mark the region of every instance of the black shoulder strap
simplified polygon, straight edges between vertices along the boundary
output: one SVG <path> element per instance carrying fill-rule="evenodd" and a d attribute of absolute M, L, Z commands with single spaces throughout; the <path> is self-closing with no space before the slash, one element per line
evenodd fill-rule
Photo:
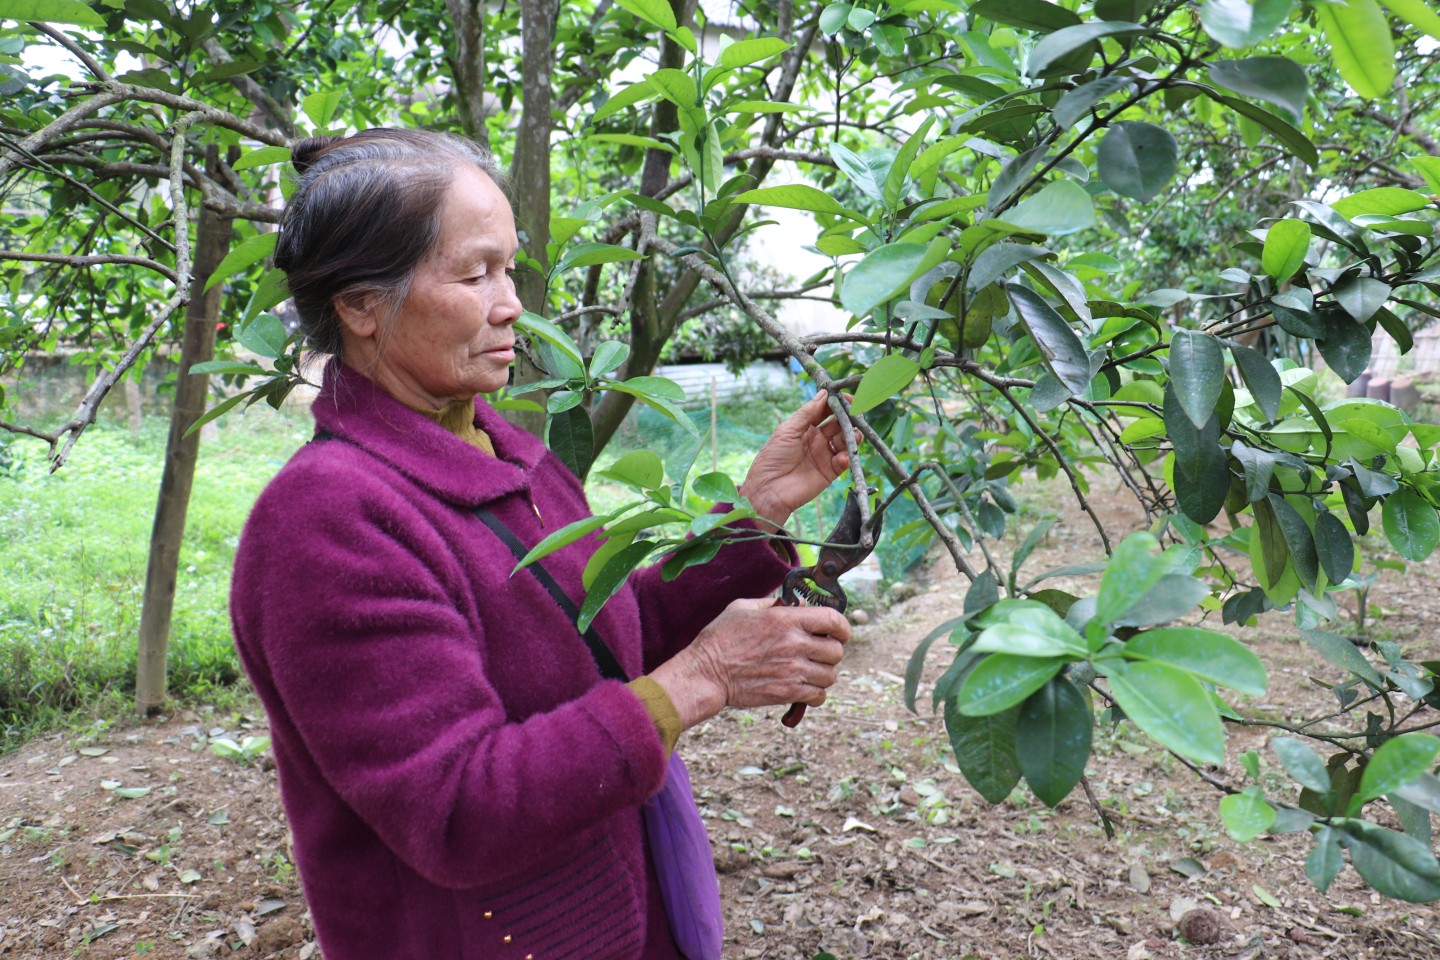
<path fill-rule="evenodd" d="M 630 679 L 598 632 L 591 625 L 582 635 L 603 677 L 624 682 Z M 483 505 L 474 509 L 475 514 L 506 546 L 519 562 L 529 551 L 508 526 Z M 579 610 L 545 568 L 537 561 L 527 567 L 573 624 L 578 620 Z"/>

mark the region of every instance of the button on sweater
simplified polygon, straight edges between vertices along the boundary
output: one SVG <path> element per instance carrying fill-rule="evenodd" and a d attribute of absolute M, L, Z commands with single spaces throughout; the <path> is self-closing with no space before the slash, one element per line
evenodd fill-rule
<path fill-rule="evenodd" d="M 511 575 L 514 558 L 471 511 L 482 503 L 528 544 L 589 513 L 580 484 L 537 440 L 477 401 L 474 422 L 494 443 L 493 457 L 391 398 L 359 373 L 332 362 L 312 410 L 324 436 L 299 450 L 258 499 L 237 551 L 230 609 L 239 653 L 265 707 L 300 874 L 326 960 L 526 960 L 674 960 L 646 848 L 639 805 L 658 790 L 666 769 L 666 749 L 644 704 L 624 683 L 602 680 L 585 643 L 534 576 Z M 657 568 L 640 571 L 603 609 L 595 623 L 628 674 L 638 677 L 679 651 L 734 598 L 762 596 L 776 588 L 788 566 L 763 540 L 729 544 L 714 561 L 665 584 Z M 546 557 L 546 567 L 577 604 L 584 600 L 580 574 L 599 542 L 592 536 Z"/>

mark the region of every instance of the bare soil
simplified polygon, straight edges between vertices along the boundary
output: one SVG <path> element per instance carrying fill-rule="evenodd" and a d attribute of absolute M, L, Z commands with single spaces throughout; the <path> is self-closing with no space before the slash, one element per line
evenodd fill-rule
<path fill-rule="evenodd" d="M 1291 836 L 1234 844 L 1217 825 L 1218 790 L 1127 726 L 1099 732 L 1089 775 L 1096 801 L 1116 825 L 1116 839 L 1106 839 L 1095 809 L 1080 790 L 1052 811 L 1021 790 L 994 808 L 978 797 L 953 767 L 942 721 L 929 711 L 928 686 L 946 666 L 942 643 L 931 653 L 917 715 L 903 705 L 902 678 L 911 652 L 933 625 L 959 611 L 964 584 L 937 566 L 910 599 L 871 606 L 830 702 L 793 731 L 779 725 L 779 711 L 728 712 L 686 735 L 683 746 L 715 847 L 727 917 L 727 957 L 808 960 L 823 951 L 841 960 L 968 957 L 1144 960 L 1148 958 L 1440 958 L 1440 915 L 1433 908 L 1382 900 L 1348 871 L 1323 895 L 1304 876 L 1305 839 Z M 266 733 L 257 707 L 248 715 L 203 711 L 38 738 L 0 762 L 0 957 L 318 958 L 267 754 L 246 765 L 215 755 L 209 741 Z M 1325 705 L 1330 695 L 1310 681 L 1340 677 L 1288 634 L 1286 614 L 1271 614 L 1256 648 L 1272 671 L 1268 697 L 1241 705 L 1247 716 L 1282 720 Z M 1438 655 L 1432 634 L 1440 572 L 1433 564 L 1387 579 L 1370 598 L 1388 610 L 1379 627 L 1416 657 Z M 1041 570 L 1090 557 L 1095 539 L 1087 518 L 1072 509 L 1026 569 Z M 1238 753 L 1253 748 L 1269 760 L 1267 728 L 1233 729 L 1230 764 L 1207 773 L 1222 782 L 1241 783 Z M 1114 537 L 1139 523 L 1117 498 L 1097 495 L 1097 512 Z M 1037 501 L 1058 506 L 1069 493 L 1057 485 Z"/>

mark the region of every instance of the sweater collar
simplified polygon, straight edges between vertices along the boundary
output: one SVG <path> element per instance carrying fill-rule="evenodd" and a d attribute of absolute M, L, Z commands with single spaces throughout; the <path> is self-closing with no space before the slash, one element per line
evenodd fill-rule
<path fill-rule="evenodd" d="M 319 430 L 361 447 L 443 499 L 465 506 L 474 506 L 529 488 L 527 473 L 539 464 L 547 451 L 539 439 L 508 422 L 484 400 L 476 397 L 475 424 L 491 437 L 497 455 L 493 458 L 394 398 L 361 373 L 333 359 L 326 364 L 322 386 L 311 408 Z"/>

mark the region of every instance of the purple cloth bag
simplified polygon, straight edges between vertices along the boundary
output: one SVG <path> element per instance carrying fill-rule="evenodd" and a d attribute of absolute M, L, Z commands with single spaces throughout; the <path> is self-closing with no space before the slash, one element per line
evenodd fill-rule
<path fill-rule="evenodd" d="M 722 960 L 723 921 L 718 882 L 708 835 L 694 800 L 687 769 L 678 752 L 672 752 L 666 778 L 660 790 L 642 809 L 652 857 L 658 878 L 670 930 L 682 954 L 689 960 Z"/>

